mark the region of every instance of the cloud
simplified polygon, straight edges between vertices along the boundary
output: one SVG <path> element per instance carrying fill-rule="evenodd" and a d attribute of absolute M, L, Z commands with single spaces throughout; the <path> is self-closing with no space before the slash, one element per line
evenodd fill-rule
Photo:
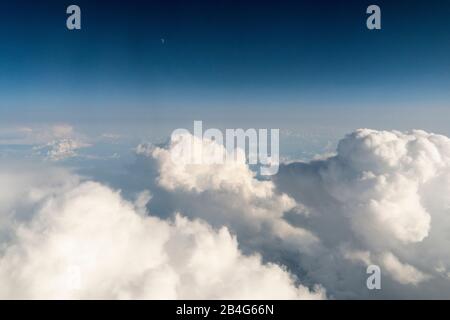
<path fill-rule="evenodd" d="M 328 194 L 341 203 L 345 203 L 353 226 L 353 230 L 369 241 L 376 242 L 380 234 L 393 241 L 397 240 L 405 243 L 422 241 L 428 234 L 430 227 L 430 216 L 421 203 L 419 187 L 433 177 L 445 163 L 434 141 L 441 138 L 418 131 L 410 135 L 406 135 L 398 132 L 381 132 L 370 130 L 360 130 L 348 136 L 339 143 L 337 156 L 326 161 L 326 167 L 319 172 Z"/>
<path fill-rule="evenodd" d="M 450 289 L 450 283 L 440 281 L 441 277 L 436 272 L 436 266 L 440 266 L 441 274 L 445 274 L 450 267 L 449 240 L 444 234 L 450 232 L 449 184 L 450 166 L 450 139 L 444 136 L 417 130 L 411 132 L 383 131 L 360 129 L 348 135 L 338 143 L 336 155 L 321 160 L 304 163 L 294 163 L 282 166 L 275 182 L 280 191 L 284 192 L 306 207 L 310 213 L 307 220 L 303 220 L 320 239 L 327 255 L 332 255 L 339 262 L 335 268 L 327 268 L 327 273 L 339 273 L 341 268 L 354 268 L 340 258 L 344 257 L 349 263 L 378 264 L 382 267 L 382 272 L 400 285 L 389 284 L 382 294 L 386 297 L 402 296 L 419 297 L 439 296 Z M 316 274 L 315 281 L 321 281 L 331 294 L 344 295 L 336 283 L 327 279 L 325 275 Z M 344 290 L 352 290 L 359 296 L 364 293 L 364 288 L 348 288 Z M 324 257 L 316 257 L 319 264 L 324 264 Z M 344 279 L 350 285 L 351 279 Z M 418 288 L 414 291 L 411 284 Z"/>
<path fill-rule="evenodd" d="M 75 131 L 74 127 L 68 124 L 62 123 L 57 124 L 38 126 L 24 126 L 11 128 L 0 131 L 0 145 L 7 146 L 22 146 L 30 148 L 33 155 L 37 155 L 44 156 L 47 160 L 57 161 L 78 156 L 77 150 L 91 146 L 87 138 L 83 135 Z"/>
<path fill-rule="evenodd" d="M 35 147 L 33 151 L 40 153 L 44 153 L 47 159 L 54 161 L 58 161 L 78 156 L 77 150 L 82 148 L 89 147 L 90 145 L 74 139 L 67 138 L 65 139 L 55 140 L 48 143 L 46 145 Z"/>
<path fill-rule="evenodd" d="M 49 141 L 34 147 L 33 150 L 40 154 L 44 154 L 47 160 L 58 161 L 78 156 L 77 150 L 83 148 L 91 146 L 86 142 L 86 138 L 75 132 L 74 128 L 70 125 L 66 124 L 57 124 L 52 126 L 42 133 L 40 133 L 42 139 Z"/>
<path fill-rule="evenodd" d="M 96 182 L 83 182 L 77 175 L 55 171 L 47 184 L 45 171 L 31 173 L 9 170 L 0 174 L 5 182 L 1 196 L 0 235 L 1 246 L 0 279 L 9 280 L 3 295 L 50 296 L 61 289 L 66 297 L 105 297 L 120 298 L 163 297 L 217 297 L 260 298 L 274 292 L 266 288 L 276 287 L 276 298 L 324 298 L 324 288 L 329 298 L 450 298 L 450 179 L 450 138 L 418 130 L 407 132 L 360 129 L 345 136 L 338 144 L 336 152 L 309 162 L 295 162 L 281 165 L 278 174 L 270 180 L 260 179 L 244 162 L 240 151 L 236 160 L 218 164 L 209 160 L 227 151 L 212 141 L 193 140 L 193 150 L 203 150 L 200 156 L 207 160 L 201 165 L 183 161 L 191 141 L 189 136 L 174 137 L 164 145 L 141 144 L 136 148 L 137 160 L 126 174 L 116 176 L 112 183 L 121 193 Z M 367 290 L 366 267 L 371 264 L 380 265 L 382 275 L 382 290 Z M 82 274 L 81 289 L 71 291 L 60 285 L 68 275 Z M 130 268 L 126 261 L 136 262 Z"/>
<path fill-rule="evenodd" d="M 20 126 L 7 128 L 3 128 L 0 132 L 0 144 L 36 145 L 40 145 L 48 143 L 55 140 L 71 138 L 81 138 L 81 135 L 74 130 L 72 125 L 64 123 L 56 123 L 58 124 L 53 124 L 37 126 Z"/>
<path fill-rule="evenodd" d="M 430 275 L 424 273 L 412 266 L 401 262 L 395 255 L 390 252 L 384 252 L 380 254 L 374 254 L 368 251 L 348 250 L 348 248 L 343 248 L 342 252 L 345 258 L 354 262 L 362 262 L 366 266 L 375 264 L 381 266 L 386 273 L 394 280 L 404 285 L 411 284 L 416 285 L 426 280 L 430 279 Z"/>
<path fill-rule="evenodd" d="M 0 171 L 0 242 L 5 240 L 14 236 L 13 228 L 16 224 L 27 222 L 33 216 L 37 206 L 45 199 L 57 192 L 63 192 L 70 188 L 75 184 L 79 183 L 80 179 L 77 175 L 72 174 L 69 170 L 56 167 L 51 167 L 35 164 L 30 167 L 27 163 L 9 163 L 0 162 Z M 0 253 L 3 248 L 0 244 Z"/>
<path fill-rule="evenodd" d="M 52 126 L 51 125 L 50 131 L 51 129 L 51 134 L 57 138 L 62 139 L 73 135 L 74 133 L 74 127 L 68 124 L 57 124 Z"/>
<path fill-rule="evenodd" d="M 168 144 L 163 146 L 140 145 L 138 153 L 155 161 L 157 185 L 168 193 L 167 200 L 174 208 L 182 208 L 190 218 L 200 217 L 215 226 L 225 225 L 235 233 L 243 250 L 260 251 L 265 260 L 287 265 L 290 271 L 301 277 L 302 281 L 310 285 L 317 283 L 324 285 L 331 296 L 339 298 L 384 297 L 415 297 L 438 296 L 450 288 L 450 283 L 438 283 L 450 270 L 449 239 L 444 235 L 450 231 L 450 201 L 445 190 L 450 189 L 450 141 L 447 137 L 416 130 L 408 133 L 360 129 L 348 135 L 340 141 L 335 153 L 320 160 L 292 163 L 282 166 L 278 175 L 271 181 L 258 179 L 242 159 L 218 164 L 207 161 L 218 154 L 222 155 L 226 150 L 212 141 L 194 139 L 191 147 L 191 136 L 172 137 Z M 375 293 L 367 290 L 365 267 L 370 264 L 380 264 L 385 279 L 383 292 Z M 202 150 L 203 165 L 190 164 L 182 157 L 191 156 L 186 150 Z"/>
<path fill-rule="evenodd" d="M 236 234 L 242 246 L 247 249 L 260 250 L 260 246 L 268 246 L 275 250 L 274 246 L 281 242 L 285 249 L 289 246 L 295 251 L 310 251 L 317 244 L 318 240 L 314 234 L 303 228 L 290 225 L 283 217 L 285 212 L 291 211 L 301 215 L 305 213 L 302 206 L 296 203 L 294 199 L 283 193 L 278 192 L 272 181 L 258 179 L 254 173 L 245 162 L 243 150 L 237 149 L 237 158 L 228 157 L 223 163 L 217 164 L 214 160 L 218 156 L 223 156 L 227 151 L 223 146 L 211 140 L 197 138 L 187 133 L 174 136 L 166 146 L 160 147 L 140 145 L 137 149 L 138 153 L 150 157 L 155 161 L 158 174 L 156 180 L 159 186 L 172 194 L 170 199 L 176 210 L 181 210 L 189 216 L 202 218 L 215 226 L 225 225 L 231 228 Z M 202 164 L 193 164 L 185 157 L 203 158 Z"/>
<path fill-rule="evenodd" d="M 263 263 L 257 254 L 244 255 L 239 249 L 237 240 L 226 227 L 214 228 L 198 219 L 190 220 L 177 213 L 173 219 L 163 220 L 145 212 L 143 204 L 152 197 L 148 192 L 140 193 L 135 203 L 124 200 L 120 193 L 98 183 L 90 181 L 81 181 L 79 177 L 63 170 L 40 172 L 33 170 L 14 174 L 9 170 L 2 175 L 19 178 L 19 182 L 13 186 L 4 184 L 9 181 L 1 179 L 2 189 L 9 189 L 10 194 L 1 205 L 2 216 L 10 216 L 9 223 L 2 225 L 4 234 L 7 229 L 11 236 L 2 239 L 0 255 L 0 298 L 12 298 L 51 299 L 55 298 L 74 299 L 162 299 L 220 299 L 224 298 L 231 299 L 318 299 L 326 297 L 323 288 L 317 287 L 312 291 L 298 283 L 298 279 L 275 263 Z M 21 216 L 20 210 L 26 212 L 21 220 L 14 217 Z M 49 177 L 42 181 L 42 176 Z"/>
<path fill-rule="evenodd" d="M 396 256 L 389 252 L 383 254 L 382 259 L 382 264 L 385 269 L 389 272 L 394 279 L 403 284 L 414 284 L 416 285 L 425 280 L 430 277 L 429 276 L 416 269 L 416 268 L 410 265 L 402 263 L 399 260 Z"/>

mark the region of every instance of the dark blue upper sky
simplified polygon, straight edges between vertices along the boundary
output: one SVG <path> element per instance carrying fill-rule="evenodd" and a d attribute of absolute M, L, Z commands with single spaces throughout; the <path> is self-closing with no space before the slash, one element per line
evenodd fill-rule
<path fill-rule="evenodd" d="M 450 1 L 260 1 L 137 1 L 16 1 L 2 2 L 0 9 L 0 116 L 8 121 L 128 121 L 132 123 L 143 119 L 181 117 L 190 120 L 195 117 L 240 119 L 244 118 L 279 119 L 286 122 L 308 119 L 321 125 L 356 117 L 354 126 L 367 126 L 379 114 L 391 113 L 388 118 L 404 117 L 408 126 L 429 126 L 435 122 L 428 111 L 448 116 L 450 77 Z M 82 31 L 66 30 L 66 7 L 71 4 L 80 5 L 82 13 Z M 382 12 L 382 30 L 370 31 L 366 28 L 366 7 L 371 4 L 379 4 Z M 421 114 L 431 117 L 427 121 Z M 384 120 L 371 124 L 376 126 Z"/>

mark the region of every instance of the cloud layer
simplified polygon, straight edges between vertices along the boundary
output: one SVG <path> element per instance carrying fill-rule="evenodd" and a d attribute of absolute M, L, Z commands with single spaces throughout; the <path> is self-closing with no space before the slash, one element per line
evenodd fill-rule
<path fill-rule="evenodd" d="M 228 151 L 213 141 L 200 140 L 187 135 L 174 136 L 166 145 L 141 144 L 136 149 L 136 164 L 129 167 L 129 172 L 112 181 L 113 188 L 59 168 L 24 169 L 11 167 L 1 172 L 0 261 L 0 297 L 67 298 L 326 298 L 450 298 L 450 138 L 418 130 L 406 132 L 359 129 L 340 140 L 335 153 L 310 162 L 292 162 L 280 166 L 279 173 L 270 180 L 262 180 L 246 165 L 241 150 L 236 160 L 218 164 L 213 161 L 194 164 L 182 160 L 188 147 L 206 160 Z M 366 267 L 372 263 L 381 267 L 383 289 L 370 291 L 366 286 Z"/>

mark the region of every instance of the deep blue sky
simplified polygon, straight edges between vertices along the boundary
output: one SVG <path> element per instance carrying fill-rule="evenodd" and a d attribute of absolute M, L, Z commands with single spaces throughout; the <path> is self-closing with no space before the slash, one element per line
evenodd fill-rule
<path fill-rule="evenodd" d="M 284 124 L 350 128 L 366 126 L 406 129 L 416 127 L 439 131 L 446 130 L 450 104 L 450 1 L 312 1 L 136 1 L 16 1 L 2 2 L 0 9 L 0 118 L 9 123 L 58 121 L 95 124 L 130 125 L 145 122 L 166 123 L 168 127 L 178 125 L 177 119 L 190 123 L 195 119 L 210 120 L 212 124 L 240 125 L 248 121 L 250 127 L 257 120 L 270 126 L 278 127 Z M 382 31 L 367 31 L 365 10 L 369 4 L 378 4 L 382 11 Z M 66 6 L 77 3 L 82 9 L 82 31 L 66 30 Z"/>

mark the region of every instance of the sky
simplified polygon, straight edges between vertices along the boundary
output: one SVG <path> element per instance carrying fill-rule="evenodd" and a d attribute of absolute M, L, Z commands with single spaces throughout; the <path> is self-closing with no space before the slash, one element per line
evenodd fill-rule
<path fill-rule="evenodd" d="M 3 3 L 0 15 L 0 121 L 10 124 L 58 122 L 71 122 L 92 131 L 111 130 L 149 134 L 155 131 L 169 133 L 180 126 L 191 126 L 194 120 L 203 120 L 214 127 L 269 127 L 286 128 L 310 132 L 321 131 L 331 136 L 361 127 L 400 129 L 423 128 L 449 134 L 445 120 L 448 116 L 450 60 L 447 53 L 450 46 L 449 25 L 450 5 L 444 1 L 378 1 L 382 14 L 382 30 L 369 31 L 366 27 L 368 1 L 287 1 L 277 4 L 267 1 L 105 1 L 78 1 L 82 14 L 82 30 L 70 31 L 65 27 L 67 1 L 19 1 Z"/>

